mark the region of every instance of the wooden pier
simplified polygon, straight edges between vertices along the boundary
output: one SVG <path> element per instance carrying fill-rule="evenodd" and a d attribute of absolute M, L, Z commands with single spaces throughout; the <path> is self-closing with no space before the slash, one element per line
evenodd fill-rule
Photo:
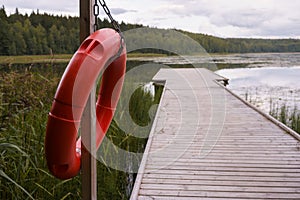
<path fill-rule="evenodd" d="M 294 132 L 276 120 L 261 112 L 226 89 L 219 81 L 227 80 L 206 69 L 162 69 L 154 76 L 154 81 L 164 81 L 165 87 L 149 138 L 131 197 L 132 200 L 138 199 L 142 200 L 155 199 L 176 199 L 181 200 L 192 199 L 300 199 L 300 146 L 298 134 Z"/>

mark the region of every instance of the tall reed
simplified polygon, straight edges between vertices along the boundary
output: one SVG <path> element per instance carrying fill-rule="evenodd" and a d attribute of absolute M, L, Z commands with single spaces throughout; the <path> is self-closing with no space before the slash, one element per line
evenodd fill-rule
<path fill-rule="evenodd" d="M 36 66 L 27 65 L 24 67 L 0 67 L 0 178 L 0 199 L 81 199 L 81 180 L 80 176 L 68 180 L 62 181 L 55 178 L 48 172 L 44 155 L 44 140 L 47 118 L 54 94 L 63 71 L 60 67 L 34 64 Z M 102 162 L 98 162 L 97 166 L 98 170 L 98 197 L 102 199 L 125 199 L 129 197 L 133 182 L 134 174 L 116 170 Z M 145 92 L 139 87 L 131 98 L 131 103 L 130 114 L 137 123 L 142 125 L 147 122 L 151 123 L 147 112 L 151 106 L 158 103 L 160 97 L 158 92 L 154 99 Z M 147 139 L 139 139 L 123 131 L 119 126 L 116 120 L 114 120 L 107 134 L 107 138 L 122 149 L 139 152 L 143 152 L 143 148 Z M 102 150 L 109 152 L 109 147 L 103 145 Z M 124 88 L 124 93 L 126 96 L 126 88 Z M 111 157 L 108 153 L 107 157 Z"/>
<path fill-rule="evenodd" d="M 287 106 L 286 104 L 278 105 L 279 104 L 275 105 L 271 106 L 271 108 L 269 114 L 292 129 L 300 134 L 300 111 L 296 106 L 292 109 Z"/>

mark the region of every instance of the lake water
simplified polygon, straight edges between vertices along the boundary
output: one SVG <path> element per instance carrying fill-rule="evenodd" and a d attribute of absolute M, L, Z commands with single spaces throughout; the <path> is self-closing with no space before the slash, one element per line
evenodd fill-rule
<path fill-rule="evenodd" d="M 289 110 L 293 110 L 296 106 L 300 110 L 300 53 L 250 53 L 248 54 L 208 55 L 194 56 L 176 56 L 156 58 L 139 58 L 140 60 L 158 63 L 171 67 L 207 67 L 216 72 L 216 73 L 229 79 L 229 84 L 227 87 L 240 96 L 253 104 L 268 114 L 271 109 L 284 105 L 288 106 Z"/>
<path fill-rule="evenodd" d="M 229 79 L 229 84 L 227 87 L 240 96 L 253 104 L 268 114 L 273 109 L 281 108 L 280 107 L 285 104 L 291 113 L 295 108 L 300 109 L 300 61 L 299 63 L 300 54 L 257 54 L 256 60 L 260 62 L 268 59 L 269 61 L 263 64 L 256 64 L 250 63 L 246 68 L 226 69 L 217 70 L 216 73 Z M 277 59 L 281 57 L 285 59 Z M 247 56 L 244 61 L 247 61 Z M 256 56 L 253 54 L 252 58 Z"/>
<path fill-rule="evenodd" d="M 280 107 L 283 105 L 289 106 L 288 107 L 291 112 L 295 108 L 300 108 L 300 84 L 299 80 L 300 74 L 300 66 L 293 67 L 270 67 L 254 68 L 232 69 L 225 69 L 217 71 L 216 73 L 230 79 L 229 84 L 227 87 L 240 96 L 263 110 L 264 112 L 269 113 L 272 108 Z"/>

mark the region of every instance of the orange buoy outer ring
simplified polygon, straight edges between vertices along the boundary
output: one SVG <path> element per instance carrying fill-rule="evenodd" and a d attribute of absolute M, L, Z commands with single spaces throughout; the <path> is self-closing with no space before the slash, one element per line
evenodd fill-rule
<path fill-rule="evenodd" d="M 81 118 L 90 93 L 98 78 L 99 74 L 103 72 L 100 89 L 96 105 L 96 115 L 97 119 L 96 126 L 96 147 L 99 147 L 112 120 L 120 95 L 123 84 L 126 67 L 126 50 L 119 33 L 112 29 L 101 29 L 89 36 L 81 45 L 72 58 L 66 69 L 56 92 L 50 113 L 49 112 L 45 141 L 45 151 L 48 168 L 55 177 L 62 179 L 68 179 L 77 175 L 80 170 L 81 162 L 81 139 L 77 139 Z"/>

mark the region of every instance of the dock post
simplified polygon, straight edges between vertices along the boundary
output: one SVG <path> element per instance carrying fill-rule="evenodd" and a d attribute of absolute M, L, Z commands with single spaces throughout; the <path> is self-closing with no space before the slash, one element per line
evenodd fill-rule
<path fill-rule="evenodd" d="M 96 85 L 94 86 L 92 90 L 86 105 L 83 115 L 81 124 L 82 150 L 81 154 L 82 164 L 81 168 L 82 184 L 82 200 L 97 200 L 97 183 L 96 146 L 95 142 L 96 128 L 95 100 Z M 94 30 L 95 19 L 93 15 L 93 0 L 80 0 L 80 42 L 83 42 L 85 38 L 89 36 Z"/>

